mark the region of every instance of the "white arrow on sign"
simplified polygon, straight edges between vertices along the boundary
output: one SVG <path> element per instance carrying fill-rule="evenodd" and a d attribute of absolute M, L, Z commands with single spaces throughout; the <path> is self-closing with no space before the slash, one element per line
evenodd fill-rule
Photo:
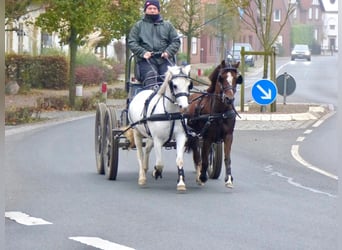
<path fill-rule="evenodd" d="M 272 97 L 271 88 L 270 90 L 269 88 L 267 93 L 259 84 L 256 86 L 264 95 L 265 96 L 261 96 L 261 99 L 265 99 L 265 100 L 273 98 Z"/>

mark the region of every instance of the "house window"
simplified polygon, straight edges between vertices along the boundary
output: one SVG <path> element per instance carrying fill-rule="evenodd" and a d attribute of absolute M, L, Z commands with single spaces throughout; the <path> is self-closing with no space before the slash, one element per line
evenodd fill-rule
<path fill-rule="evenodd" d="M 281 18 L 281 11 L 278 9 L 274 11 L 274 21 L 276 22 L 280 22 Z"/>
<path fill-rule="evenodd" d="M 335 25 L 329 25 L 329 29 L 331 30 L 335 30 Z"/>
<path fill-rule="evenodd" d="M 42 45 L 44 48 L 51 47 L 52 47 L 52 36 L 50 34 L 43 32 L 42 31 L 41 38 Z"/>
<path fill-rule="evenodd" d="M 319 18 L 319 9 L 317 8 L 315 8 L 315 19 L 318 20 Z"/>
<path fill-rule="evenodd" d="M 312 19 L 312 8 L 309 8 L 308 15 L 308 19 Z"/>
<path fill-rule="evenodd" d="M 197 54 L 197 38 L 196 37 L 192 37 L 191 44 L 191 48 L 192 54 Z"/>

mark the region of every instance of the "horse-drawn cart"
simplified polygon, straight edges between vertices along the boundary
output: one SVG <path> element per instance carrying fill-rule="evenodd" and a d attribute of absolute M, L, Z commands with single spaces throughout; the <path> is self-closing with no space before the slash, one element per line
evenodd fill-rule
<path fill-rule="evenodd" d="M 129 150 L 131 142 L 126 136 L 124 132 L 142 122 L 139 121 L 133 124 L 129 122 L 128 115 L 128 108 L 135 95 L 144 89 L 144 84 L 136 81 L 135 78 L 130 76 L 134 74 L 131 69 L 131 65 L 133 64 L 133 55 L 129 59 L 129 66 L 126 75 L 125 88 L 128 95 L 126 102 L 126 107 L 118 108 L 112 105 L 108 105 L 101 102 L 97 104 L 95 120 L 95 150 L 97 170 L 98 174 L 105 174 L 106 178 L 110 180 L 116 180 L 118 171 L 119 161 L 119 154 L 120 150 Z M 209 163 L 207 172 L 210 179 L 216 179 L 220 177 L 223 159 L 223 143 L 220 141 L 211 145 L 208 162 Z M 145 119 L 145 123 L 147 119 L 157 120 L 182 120 L 182 124 L 186 123 L 187 116 L 178 112 L 174 113 L 168 113 L 166 118 L 160 115 Z M 162 146 L 168 149 L 177 149 L 177 143 L 174 138 L 171 138 Z M 156 91 L 157 91 L 161 84 L 159 83 L 151 87 Z M 146 147 L 146 142 L 143 140 L 143 146 Z M 186 126 L 183 126 L 184 130 L 188 130 Z M 185 131 L 188 136 L 190 131 Z M 203 144 L 201 140 L 200 145 Z"/>

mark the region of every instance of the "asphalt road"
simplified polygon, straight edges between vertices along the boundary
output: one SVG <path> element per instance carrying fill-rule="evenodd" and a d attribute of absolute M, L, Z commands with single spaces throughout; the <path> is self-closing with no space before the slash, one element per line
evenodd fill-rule
<path fill-rule="evenodd" d="M 72 122 L 9 137 L 6 144 L 6 212 L 18 211 L 34 217 L 43 219 L 53 224 L 26 226 L 9 219 L 6 220 L 6 249 L 94 249 L 73 239 L 80 237 L 93 237 L 137 249 L 329 249 L 335 249 L 334 244 L 336 240 L 337 185 L 335 180 L 323 177 L 305 168 L 291 157 L 290 148 L 303 130 L 261 131 L 236 131 L 233 153 L 233 174 L 235 178 L 235 188 L 231 190 L 224 187 L 223 179 L 211 180 L 203 187 L 196 186 L 190 154 L 186 160 L 186 179 L 188 190 L 186 194 L 177 194 L 176 189 L 175 152 L 171 150 L 164 153 L 166 165 L 163 179 L 156 181 L 149 175 L 147 188 L 140 188 L 137 183 L 137 165 L 135 151 L 121 151 L 118 181 L 108 181 L 101 175 L 96 174 L 94 154 L 93 130 L 94 118 L 88 118 Z"/>

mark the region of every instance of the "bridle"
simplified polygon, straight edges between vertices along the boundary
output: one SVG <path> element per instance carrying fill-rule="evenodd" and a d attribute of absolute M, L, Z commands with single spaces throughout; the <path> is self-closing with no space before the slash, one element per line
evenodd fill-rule
<path fill-rule="evenodd" d="M 222 76 L 222 72 L 220 72 L 217 82 L 221 83 L 220 84 L 220 89 L 221 87 L 219 98 L 220 96 L 221 101 L 226 104 L 229 105 L 233 104 L 235 98 L 234 97 L 234 96 L 232 98 L 227 95 L 226 92 L 230 90 L 234 93 L 233 94 L 236 92 L 235 87 L 228 82 L 227 79 Z M 235 71 L 235 75 L 236 73 L 236 69 L 234 68 L 230 69 L 227 70 L 227 74 L 232 71 Z M 232 79 L 236 81 L 236 77 L 232 77 L 234 78 Z M 224 84 L 224 83 L 227 83 L 225 87 Z"/>
<path fill-rule="evenodd" d="M 171 79 L 169 81 L 169 86 L 171 93 L 174 98 L 174 100 L 172 100 L 168 97 L 164 95 L 164 97 L 173 103 L 175 103 L 175 100 L 180 97 L 184 96 L 188 97 L 190 95 L 190 91 L 193 87 L 193 82 L 191 81 L 187 92 L 185 92 L 175 93 L 174 84 L 174 79 L 179 78 L 185 78 L 191 80 L 191 78 L 186 74 L 182 72 L 181 72 L 178 74 L 172 75 Z"/>

